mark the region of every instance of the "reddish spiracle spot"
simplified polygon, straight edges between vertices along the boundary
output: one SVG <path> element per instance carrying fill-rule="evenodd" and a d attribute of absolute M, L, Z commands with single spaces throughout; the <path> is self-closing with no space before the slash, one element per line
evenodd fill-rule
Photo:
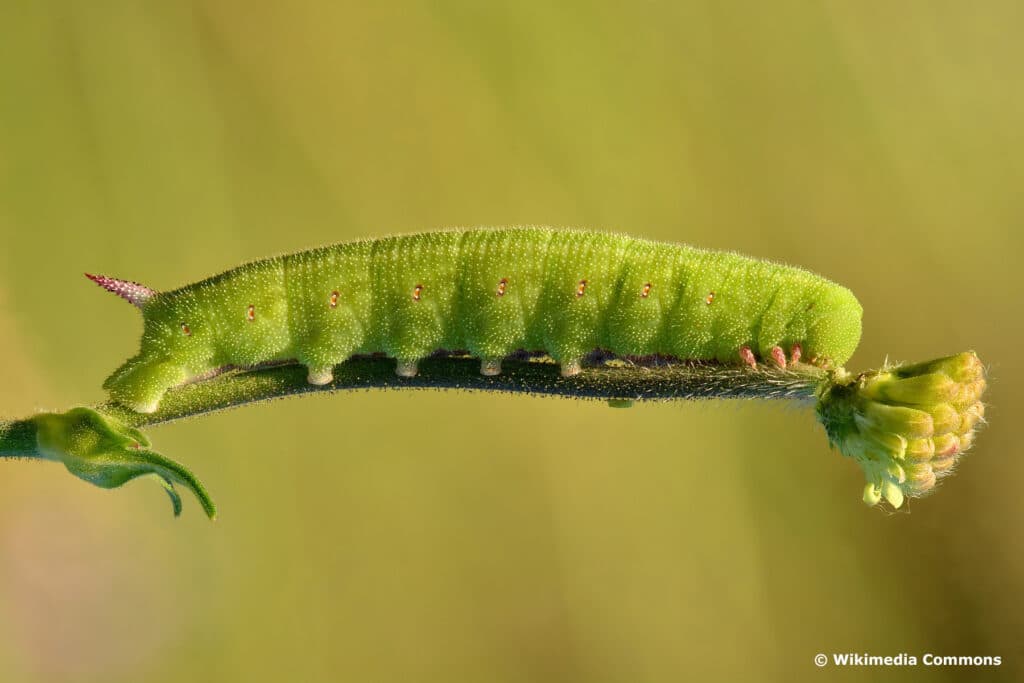
<path fill-rule="evenodd" d="M 337 307 L 340 294 L 337 290 L 331 292 L 329 300 L 329 304 L 332 309 Z"/>
<path fill-rule="evenodd" d="M 643 287 L 640 294 L 641 298 L 648 298 L 652 287 L 652 284 L 648 282 Z"/>
<path fill-rule="evenodd" d="M 247 309 L 246 317 L 249 322 L 253 322 L 255 319 L 255 305 L 249 305 Z"/>
<path fill-rule="evenodd" d="M 578 299 L 583 296 L 586 290 L 587 285 L 587 281 L 588 280 L 584 279 L 579 281 L 576 291 L 575 295 Z"/>
<path fill-rule="evenodd" d="M 412 296 L 414 301 L 420 301 L 422 293 L 424 288 L 422 284 L 417 284 L 414 289 Z"/>
<path fill-rule="evenodd" d="M 496 295 L 500 297 L 505 295 L 507 287 L 508 282 L 507 278 L 501 278 L 497 286 Z"/>
<path fill-rule="evenodd" d="M 182 332 L 185 336 L 191 336 L 192 332 L 188 324 L 184 322 L 180 322 L 180 328 Z"/>

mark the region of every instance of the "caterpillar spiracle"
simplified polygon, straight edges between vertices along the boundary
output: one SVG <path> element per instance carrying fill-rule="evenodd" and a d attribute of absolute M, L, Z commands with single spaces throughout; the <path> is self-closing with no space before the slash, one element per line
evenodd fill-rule
<path fill-rule="evenodd" d="M 596 349 L 623 357 L 663 357 L 755 366 L 759 361 L 783 366 L 800 361 L 841 365 L 851 356 L 860 339 L 862 308 L 850 290 L 805 270 L 740 255 L 593 231 L 521 227 L 449 230 L 350 242 L 253 262 L 164 293 L 133 282 L 89 274 L 89 278 L 137 306 L 145 317 L 140 351 L 105 380 L 111 398 L 141 413 L 155 412 L 167 390 L 229 369 L 290 360 L 306 365 L 310 384 L 331 383 L 333 367 L 355 355 L 382 353 L 397 360 L 396 374 L 407 378 L 416 375 L 418 361 L 440 350 L 461 350 L 481 359 L 481 373 L 500 374 L 502 359 L 519 351 L 544 352 L 558 362 L 566 378 L 578 372 L 584 359 Z"/>

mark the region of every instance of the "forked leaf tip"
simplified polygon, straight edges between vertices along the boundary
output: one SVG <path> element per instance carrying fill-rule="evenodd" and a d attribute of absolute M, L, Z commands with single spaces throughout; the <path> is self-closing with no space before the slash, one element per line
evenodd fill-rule
<path fill-rule="evenodd" d="M 182 509 L 182 504 L 180 496 L 174 488 L 171 481 L 157 474 L 144 475 L 150 477 L 154 477 L 167 493 L 172 503 L 173 512 L 175 517 L 179 517 Z"/>
<path fill-rule="evenodd" d="M 90 408 L 78 407 L 63 413 L 43 413 L 34 417 L 38 450 L 44 457 L 62 462 L 71 474 L 102 488 L 116 488 L 133 479 L 145 476 L 156 476 L 171 499 L 175 516 L 179 515 L 182 507 L 180 497 L 173 485 L 175 481 L 188 487 L 196 497 L 211 520 L 216 518 L 216 507 L 202 483 L 184 466 L 149 448 L 149 441 L 139 430 L 128 426 L 111 416 Z"/>

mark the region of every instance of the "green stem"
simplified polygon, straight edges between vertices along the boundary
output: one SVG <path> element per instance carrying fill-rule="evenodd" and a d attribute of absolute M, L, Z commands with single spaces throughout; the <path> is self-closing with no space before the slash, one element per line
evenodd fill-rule
<path fill-rule="evenodd" d="M 479 373 L 479 361 L 469 358 L 447 357 L 423 360 L 416 378 L 400 378 L 394 374 L 394 361 L 383 358 L 355 358 L 334 368 L 335 381 L 322 387 L 307 383 L 305 368 L 294 364 L 229 372 L 207 381 L 194 383 L 167 393 L 156 413 L 142 415 L 112 401 L 98 405 L 94 409 L 136 428 L 171 422 L 257 402 L 316 393 L 372 389 L 441 389 L 508 393 L 605 400 L 618 407 L 636 401 L 700 400 L 721 398 L 813 401 L 817 390 L 827 375 L 816 367 L 802 364 L 790 370 L 737 368 L 712 364 L 669 363 L 655 366 L 633 365 L 614 361 L 599 367 L 585 367 L 579 375 L 569 378 L 560 377 L 557 364 L 540 359 L 504 362 L 501 376 L 484 376 Z M 0 422 L 0 457 L 41 457 L 37 451 L 35 425 L 31 420 Z"/>
<path fill-rule="evenodd" d="M 25 458 L 35 458 L 42 457 L 37 453 L 36 426 L 29 420 L 19 420 L 10 422 L 0 422 L 0 457 Z"/>
<path fill-rule="evenodd" d="M 733 367 L 714 364 L 670 363 L 648 366 L 613 360 L 565 379 L 550 359 L 506 361 L 501 376 L 481 376 L 477 359 L 453 356 L 435 357 L 422 362 L 416 378 L 396 377 L 393 360 L 382 358 L 355 358 L 334 368 L 334 381 L 325 386 L 310 385 L 305 367 L 285 365 L 233 371 L 167 392 L 156 413 L 142 414 L 110 401 L 92 408 L 80 407 L 61 413 L 41 413 L 24 420 L 0 423 L 0 457 L 35 457 L 61 461 L 72 474 L 103 488 L 112 488 L 138 477 L 155 475 L 171 498 L 176 515 L 181 505 L 173 483 L 185 485 L 195 493 L 212 519 L 217 512 L 204 487 L 187 468 L 154 451 L 139 428 L 183 419 L 247 404 L 313 393 L 368 389 L 451 389 L 605 400 L 612 406 L 627 406 L 633 402 L 735 398 L 797 401 L 815 407 L 830 440 L 842 453 L 857 460 L 868 477 L 863 499 L 873 505 L 884 498 L 894 507 L 901 507 L 905 495 L 922 495 L 954 467 L 957 458 L 972 445 L 977 425 L 984 423 L 984 367 L 972 351 L 914 365 L 890 367 L 853 376 L 840 368 L 829 372 L 803 364 L 790 369 Z"/>
<path fill-rule="evenodd" d="M 556 363 L 543 361 L 504 361 L 502 375 L 481 376 L 478 360 L 458 357 L 426 359 L 419 364 L 419 374 L 412 379 L 395 376 L 393 360 L 382 358 L 356 358 L 334 368 L 334 382 L 322 387 L 308 384 L 304 366 L 287 365 L 228 373 L 208 381 L 188 385 L 168 393 L 155 413 L 142 415 L 113 402 L 96 407 L 135 427 L 154 425 L 261 401 L 315 393 L 370 389 L 442 389 L 526 394 L 613 401 L 619 405 L 631 401 L 695 400 L 725 398 L 814 400 L 816 391 L 827 375 L 816 367 L 803 365 L 791 370 L 737 368 L 711 364 L 667 364 L 653 367 L 614 362 L 586 369 L 572 378 L 561 377 Z"/>

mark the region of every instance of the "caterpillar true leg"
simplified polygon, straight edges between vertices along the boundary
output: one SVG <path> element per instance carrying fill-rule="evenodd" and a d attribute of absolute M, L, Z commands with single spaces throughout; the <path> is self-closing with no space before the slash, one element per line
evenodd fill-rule
<path fill-rule="evenodd" d="M 739 348 L 739 356 L 741 360 L 752 368 L 756 368 L 757 364 L 755 356 L 749 346 L 744 345 Z"/>
<path fill-rule="evenodd" d="M 774 363 L 781 369 L 785 369 L 787 365 L 785 354 L 780 346 L 777 345 L 772 347 L 770 352 L 770 356 Z"/>
<path fill-rule="evenodd" d="M 790 365 L 796 365 L 800 360 L 802 353 L 802 347 L 800 343 L 796 343 L 791 347 L 790 360 Z"/>

